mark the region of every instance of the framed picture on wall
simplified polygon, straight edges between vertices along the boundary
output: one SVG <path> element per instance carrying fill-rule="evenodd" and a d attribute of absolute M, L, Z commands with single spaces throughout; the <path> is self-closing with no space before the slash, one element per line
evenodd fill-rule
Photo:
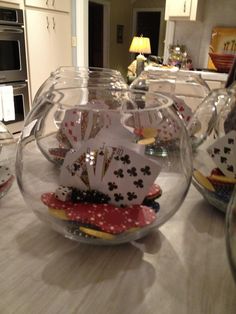
<path fill-rule="evenodd" d="M 236 28 L 235 28 L 234 28 L 215 27 L 212 31 L 211 40 L 210 44 L 209 51 L 212 52 L 220 54 L 229 54 L 236 55 Z M 208 68 L 211 69 L 216 69 L 210 57 L 209 56 L 208 63 Z"/>
<path fill-rule="evenodd" d="M 123 37 L 124 29 L 124 25 L 117 25 L 117 43 L 123 43 Z"/>

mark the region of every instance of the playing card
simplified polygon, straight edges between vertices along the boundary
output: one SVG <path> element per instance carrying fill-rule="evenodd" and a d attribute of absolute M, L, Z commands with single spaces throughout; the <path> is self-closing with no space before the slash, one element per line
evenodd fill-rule
<path fill-rule="evenodd" d="M 81 141 L 82 137 L 81 130 L 81 112 L 74 108 L 66 110 L 64 118 L 61 124 L 61 130 L 62 132 L 66 137 L 69 141 L 72 146 L 72 147 L 76 147 L 78 142 Z"/>
<path fill-rule="evenodd" d="M 104 193 L 109 195 L 111 199 L 111 203 L 119 206 L 124 205 L 137 204 L 141 204 L 147 193 L 151 185 L 152 185 L 160 171 L 160 166 L 156 163 L 150 160 L 146 157 L 140 155 L 124 147 L 117 147 L 116 151 L 112 156 L 112 158 L 107 170 L 102 180 L 102 184 L 99 190 Z"/>
<path fill-rule="evenodd" d="M 179 136 L 180 128 L 176 122 L 175 120 L 170 117 L 163 117 L 163 119 L 160 123 L 157 129 L 158 135 L 158 139 L 164 141 L 168 141 L 173 139 Z"/>
<path fill-rule="evenodd" d="M 186 124 L 188 124 L 188 123 L 191 118 L 193 114 L 193 113 L 190 107 L 188 107 L 184 100 L 176 97 L 174 97 L 174 107 L 178 112 L 183 119 Z"/>
<path fill-rule="evenodd" d="M 92 127 L 93 123 L 92 118 L 93 112 L 91 111 L 82 111 L 81 114 L 81 140 L 86 140 L 88 139 L 91 132 Z"/>
<path fill-rule="evenodd" d="M 82 148 L 77 150 L 72 150 L 66 154 L 66 156 L 62 165 L 59 180 L 59 184 L 62 185 L 66 186 L 75 187 L 81 190 L 87 190 L 89 187 L 87 171 L 86 164 L 86 159 L 85 150 L 86 149 Z"/>
<path fill-rule="evenodd" d="M 115 151 L 115 148 L 107 146 L 106 147 L 104 143 L 100 145 L 97 143 L 93 145 L 93 149 L 91 151 L 90 162 L 87 162 L 87 167 L 89 180 L 89 184 L 91 189 L 99 190 L 101 183 L 102 179 L 106 172 L 112 157 L 112 155 Z M 90 150 L 91 148 L 92 147 L 87 148 Z"/>
<path fill-rule="evenodd" d="M 225 176 L 227 176 L 231 178 L 236 178 L 236 157 L 235 159 L 236 153 L 236 131 L 234 130 L 233 130 L 213 143 L 207 150 L 209 154 L 219 169 L 223 172 Z"/>
<path fill-rule="evenodd" d="M 90 110 L 91 111 L 86 110 L 82 110 L 77 108 L 73 108 L 67 110 L 64 118 L 61 124 L 61 128 L 60 130 L 63 134 L 69 141 L 73 148 L 78 148 L 80 141 L 85 141 L 96 136 L 99 131 L 104 127 L 104 117 L 105 113 L 100 113 Z"/>

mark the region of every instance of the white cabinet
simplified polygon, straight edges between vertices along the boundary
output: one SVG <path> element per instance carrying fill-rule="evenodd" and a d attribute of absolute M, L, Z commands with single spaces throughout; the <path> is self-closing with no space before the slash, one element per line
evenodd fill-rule
<path fill-rule="evenodd" d="M 45 80 L 57 67 L 65 65 L 72 65 L 71 29 L 71 21 L 70 14 L 63 12 L 30 8 L 26 7 L 26 24 L 27 36 L 28 56 L 29 74 L 31 94 L 32 101 L 38 89 Z"/>
<path fill-rule="evenodd" d="M 8 7 L 12 7 L 12 5 L 23 5 L 23 0 L 1 0 L 0 2 L 0 6 Z"/>
<path fill-rule="evenodd" d="M 67 12 L 70 12 L 71 2 L 70 0 L 25 0 L 25 5 L 39 8 L 55 10 Z"/>
<path fill-rule="evenodd" d="M 166 0 L 165 15 L 165 20 L 196 20 L 200 18 L 201 18 L 202 6 L 202 0 Z"/>

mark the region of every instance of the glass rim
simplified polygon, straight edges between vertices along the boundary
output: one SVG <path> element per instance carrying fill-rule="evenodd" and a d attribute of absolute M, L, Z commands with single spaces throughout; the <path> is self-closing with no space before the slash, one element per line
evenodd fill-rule
<path fill-rule="evenodd" d="M 112 93 L 125 93 L 133 95 L 138 95 L 143 96 L 147 95 L 150 99 L 154 100 L 156 99 L 160 105 L 156 106 L 151 106 L 143 108 L 123 109 L 125 104 L 126 103 L 122 104 L 119 108 L 115 109 L 103 108 L 93 108 L 89 107 L 89 108 L 85 105 L 80 105 L 80 104 L 70 107 L 68 105 L 68 109 L 71 108 L 79 108 L 84 111 L 101 111 L 99 112 L 105 111 L 109 111 L 109 112 L 121 110 L 127 113 L 137 111 L 144 111 L 142 112 L 148 111 L 161 110 L 165 108 L 170 108 L 173 103 L 173 99 L 170 95 L 166 95 L 162 93 L 156 92 L 152 92 L 148 91 L 131 89 L 127 88 L 106 88 L 99 86 L 93 86 L 91 87 L 73 87 L 75 89 L 84 90 L 84 91 L 88 90 L 88 92 L 91 91 L 102 91 Z M 50 93 L 45 92 L 45 93 L 40 96 L 40 100 L 41 99 L 46 95 L 45 100 L 47 100 L 47 98 L 50 103 L 54 103 L 55 102 L 49 99 Z M 57 91 L 66 90 L 68 88 L 66 88 L 61 88 Z M 126 100 L 133 100 L 132 97 L 131 98 Z M 53 92 L 58 90 L 53 90 L 52 92 Z M 68 87 L 69 90 L 71 87 Z"/>

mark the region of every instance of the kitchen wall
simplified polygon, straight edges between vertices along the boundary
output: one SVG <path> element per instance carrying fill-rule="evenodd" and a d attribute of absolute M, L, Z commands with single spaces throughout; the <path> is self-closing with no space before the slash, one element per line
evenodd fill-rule
<path fill-rule="evenodd" d="M 191 22 L 177 21 L 175 26 L 174 43 L 178 42 L 186 45 L 191 56 L 195 67 L 206 68 L 208 61 L 208 55 L 209 47 L 211 39 L 211 33 L 213 28 L 217 26 L 220 27 L 236 27 L 236 0 L 205 0 L 203 6 L 203 15 L 201 21 Z"/>
<path fill-rule="evenodd" d="M 123 0 L 109 0 L 110 4 L 110 46 L 109 44 L 110 50 L 109 55 L 110 63 L 110 67 L 119 70 L 125 78 L 127 72 L 127 68 L 130 62 L 129 47 L 132 37 L 131 33 L 132 25 L 132 18 L 131 20 L 132 12 L 132 6 L 131 1 Z M 124 25 L 123 34 L 123 43 L 117 43 L 116 39 L 117 25 Z"/>

